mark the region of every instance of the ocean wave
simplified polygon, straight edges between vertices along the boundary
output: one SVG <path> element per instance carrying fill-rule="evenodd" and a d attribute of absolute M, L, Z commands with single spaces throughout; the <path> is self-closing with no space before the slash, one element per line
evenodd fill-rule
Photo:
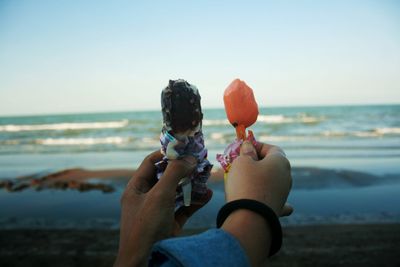
<path fill-rule="evenodd" d="M 263 135 L 256 137 L 258 141 L 263 142 L 272 142 L 289 141 L 299 141 L 309 139 L 309 137 L 305 136 L 282 136 L 266 135 Z"/>
<path fill-rule="evenodd" d="M 89 145 L 110 144 L 121 144 L 129 142 L 129 139 L 116 136 L 115 137 L 95 138 L 61 138 L 53 139 L 55 138 L 40 139 L 35 142 L 37 144 L 52 146 L 65 146 L 72 145 L 70 146 L 85 145 Z"/>
<path fill-rule="evenodd" d="M 224 138 L 224 134 L 222 133 L 212 133 L 210 137 L 212 138 L 210 139 L 217 140 L 223 140 Z"/>
<path fill-rule="evenodd" d="M 376 128 L 371 130 L 359 131 L 324 131 L 320 134 L 326 137 L 339 137 L 354 136 L 363 138 L 364 136 L 365 138 L 372 137 L 380 137 L 386 135 L 399 135 L 400 133 L 400 128 L 396 128 L 396 127 L 392 128 L 386 127 L 384 128 Z"/>
<path fill-rule="evenodd" d="M 278 115 L 259 115 L 257 119 L 257 122 L 260 122 L 272 124 L 289 123 L 295 122 L 293 118 L 285 117 L 284 115 L 280 115 L 280 114 Z"/>
<path fill-rule="evenodd" d="M 21 141 L 16 139 L 11 139 L 13 140 L 8 140 L 0 141 L 0 144 L 3 145 L 17 145 L 21 143 Z"/>
<path fill-rule="evenodd" d="M 257 119 L 257 123 L 274 124 L 298 123 L 302 123 L 309 124 L 317 123 L 322 121 L 326 118 L 322 117 L 317 117 L 309 116 L 305 114 L 300 114 L 294 117 L 288 117 L 281 114 L 277 114 L 275 115 L 259 115 Z M 205 119 L 204 121 L 203 119 L 203 126 L 215 126 L 230 125 L 229 121 L 227 119 L 223 119 L 209 120 Z"/>
<path fill-rule="evenodd" d="M 378 137 L 384 135 L 372 130 L 370 131 L 323 131 L 321 134 L 321 136 L 328 137 L 345 137 L 352 136 L 364 138 L 373 137 Z"/>
<path fill-rule="evenodd" d="M 129 144 L 133 151 L 134 150 L 146 150 L 150 149 L 151 150 L 160 148 L 160 142 L 159 138 L 144 137 L 140 139 L 138 139 L 133 143 Z"/>
<path fill-rule="evenodd" d="M 315 133 L 307 135 L 308 134 L 300 135 L 264 135 L 256 136 L 257 140 L 264 142 L 272 142 L 287 141 L 291 142 L 298 141 L 305 141 L 310 142 L 323 139 L 326 140 L 332 139 L 333 140 L 337 138 L 347 138 L 356 137 L 361 139 L 364 138 L 374 138 L 381 137 L 385 135 L 396 135 L 399 133 L 390 132 L 392 133 L 384 133 L 376 131 L 348 131 L 350 132 L 342 131 L 324 131 L 320 133 Z"/>
<path fill-rule="evenodd" d="M 320 140 L 331 140 L 346 138 L 357 138 L 361 139 L 366 138 L 374 138 L 381 137 L 385 135 L 396 135 L 400 133 L 398 132 L 399 128 L 386 128 L 385 130 L 381 130 L 359 131 L 337 131 L 333 130 L 329 131 L 314 132 L 302 134 L 291 134 L 289 133 L 281 135 L 271 134 L 256 134 L 256 139 L 261 142 L 296 142 L 300 141 L 305 142 L 312 142 Z M 225 141 L 229 142 L 235 138 L 234 134 L 228 134 L 219 132 L 215 132 L 210 134 L 210 139 L 216 141 Z"/>
<path fill-rule="evenodd" d="M 53 138 L 31 139 L 22 139 L 0 140 L 0 146 L 3 146 L 3 148 L 9 147 L 14 147 L 19 150 L 24 149 L 40 149 L 40 147 L 49 146 L 67 146 L 71 148 L 83 146 L 88 147 L 92 146 L 105 145 L 113 145 L 112 148 L 118 150 L 122 148 L 118 145 L 124 144 L 124 148 L 139 149 L 151 148 L 152 149 L 160 146 L 160 142 L 158 137 L 145 137 L 141 138 L 117 136 L 110 136 L 108 137 L 91 137 L 69 138 Z M 98 149 L 94 147 L 93 149 Z"/>
<path fill-rule="evenodd" d="M 389 127 L 385 127 L 383 128 L 377 128 L 376 127 L 375 132 L 382 135 L 395 134 L 400 134 L 400 127 L 395 127 L 391 128 Z"/>
<path fill-rule="evenodd" d="M 328 131 L 323 131 L 321 134 L 321 136 L 328 137 L 342 137 L 348 135 L 350 135 L 351 132 L 338 131 L 332 130 L 326 130 Z M 354 132 L 354 133 L 357 137 L 356 133 L 361 133 L 359 132 Z"/>
<path fill-rule="evenodd" d="M 94 129 L 117 128 L 122 128 L 128 125 L 129 121 L 127 120 L 122 120 L 120 121 L 96 122 L 69 123 L 42 124 L 20 125 L 12 125 L 14 124 L 6 125 L 0 125 L 0 132 L 10 132 L 31 131 L 45 131 L 52 130 L 56 131 L 65 130 L 75 130 Z"/>
<path fill-rule="evenodd" d="M 202 124 L 204 125 L 202 126 L 215 126 L 226 125 L 230 125 L 229 121 L 227 119 L 219 120 L 212 120 L 204 119 Z"/>
<path fill-rule="evenodd" d="M 270 124 L 274 124 L 295 123 L 302 123 L 311 124 L 320 122 L 324 120 L 326 118 L 322 117 L 317 117 L 309 116 L 305 114 L 298 114 L 297 116 L 293 117 L 288 117 L 281 114 L 277 114 L 279 115 L 259 115 L 257 121 L 257 122 L 261 122 Z"/>

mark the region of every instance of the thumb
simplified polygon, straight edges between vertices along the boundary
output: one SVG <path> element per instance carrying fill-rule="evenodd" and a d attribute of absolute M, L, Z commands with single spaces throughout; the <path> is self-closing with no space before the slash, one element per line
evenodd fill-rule
<path fill-rule="evenodd" d="M 254 160 L 258 160 L 257 153 L 255 148 L 251 142 L 247 140 L 246 141 L 245 140 L 241 146 L 240 153 L 241 156 L 245 155 L 249 156 Z"/>

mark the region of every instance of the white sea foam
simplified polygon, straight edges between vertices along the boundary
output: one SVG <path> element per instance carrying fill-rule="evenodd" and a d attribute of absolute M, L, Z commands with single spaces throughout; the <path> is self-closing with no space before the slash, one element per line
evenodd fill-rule
<path fill-rule="evenodd" d="M 95 138 L 56 138 L 58 139 L 52 138 L 42 139 L 36 140 L 37 144 L 53 146 L 70 145 L 88 145 L 109 144 L 120 144 L 125 143 L 129 141 L 128 138 L 124 138 L 116 136 L 115 137 Z"/>
<path fill-rule="evenodd" d="M 352 132 L 353 135 L 360 137 L 376 137 L 384 135 L 396 135 L 400 134 L 400 127 L 386 127 L 382 128 L 377 128 L 372 131 L 360 131 Z"/>
<path fill-rule="evenodd" d="M 341 137 L 346 135 L 346 133 L 341 131 L 323 131 L 322 134 L 322 136 L 329 137 Z"/>
<path fill-rule="evenodd" d="M 305 123 L 317 123 L 322 121 L 325 119 L 322 117 L 317 117 L 307 116 L 304 116 L 300 117 L 300 122 Z"/>
<path fill-rule="evenodd" d="M 133 145 L 135 149 L 156 149 L 160 147 L 160 142 L 159 138 L 144 137 L 139 139 L 138 139 L 132 144 L 130 145 Z"/>
<path fill-rule="evenodd" d="M 385 135 L 396 135 L 400 134 L 400 128 L 377 128 L 373 130 L 359 131 L 347 131 L 349 132 L 343 131 L 326 131 L 322 132 L 322 135 L 326 137 L 342 137 L 347 136 L 366 137 L 377 137 Z"/>
<path fill-rule="evenodd" d="M 281 114 L 277 114 L 275 115 L 259 115 L 257 119 L 258 124 L 259 123 L 274 124 L 295 123 L 316 123 L 322 121 L 324 118 L 308 116 L 303 114 L 299 115 L 301 116 L 293 117 L 287 117 Z M 213 126 L 230 125 L 229 121 L 227 119 L 213 120 L 209 120 L 205 119 L 204 121 L 203 119 L 203 126 Z"/>
<path fill-rule="evenodd" d="M 228 120 L 227 119 L 221 120 L 209 120 L 205 119 L 202 124 L 204 125 L 202 126 L 215 126 L 224 125 L 228 125 L 230 124 Z"/>
<path fill-rule="evenodd" d="M 276 115 L 259 115 L 257 121 L 258 122 L 262 122 L 272 124 L 289 123 L 293 122 L 294 120 L 291 118 L 286 117 L 283 115 L 280 114 Z"/>
<path fill-rule="evenodd" d="M 310 139 L 310 137 L 304 136 L 280 136 L 266 135 L 262 135 L 258 137 L 257 136 L 257 140 L 261 142 L 272 142 L 291 141 L 298 141 L 303 140 Z"/>
<path fill-rule="evenodd" d="M 219 140 L 223 139 L 224 135 L 225 134 L 219 133 L 212 133 L 211 135 L 211 139 L 215 140 Z"/>
<path fill-rule="evenodd" d="M 69 123 L 44 124 L 30 125 L 0 125 L 0 132 L 9 132 L 32 131 L 38 131 L 53 130 L 57 131 L 64 130 L 73 130 L 94 129 L 117 128 L 122 128 L 128 125 L 128 120 L 122 120 L 120 121 L 96 122 Z"/>
<path fill-rule="evenodd" d="M 376 137 L 380 135 L 375 132 L 365 131 L 354 131 L 356 132 L 352 132 L 351 134 L 358 137 Z"/>
<path fill-rule="evenodd" d="M 391 128 L 389 127 L 385 127 L 383 128 L 379 128 L 375 129 L 375 132 L 382 135 L 389 134 L 400 134 L 400 127 L 395 127 Z"/>
<path fill-rule="evenodd" d="M 375 137 L 379 136 L 379 134 L 375 132 L 371 131 L 330 131 L 323 131 L 322 134 L 322 136 L 327 137 L 339 137 L 354 136 L 364 138 L 371 137 Z"/>
<path fill-rule="evenodd" d="M 259 115 L 257 119 L 257 122 L 274 124 L 283 123 L 290 123 L 294 121 L 293 119 L 284 117 L 283 115 Z M 203 125 L 206 126 L 215 126 L 226 125 L 230 125 L 229 121 L 226 119 L 224 120 L 203 120 Z"/>
<path fill-rule="evenodd" d="M 309 116 L 302 114 L 300 116 L 294 117 L 287 117 L 281 114 L 277 114 L 279 115 L 259 115 L 257 121 L 269 124 L 274 124 L 295 123 L 316 123 L 321 121 L 325 119 L 322 117 L 315 117 Z"/>

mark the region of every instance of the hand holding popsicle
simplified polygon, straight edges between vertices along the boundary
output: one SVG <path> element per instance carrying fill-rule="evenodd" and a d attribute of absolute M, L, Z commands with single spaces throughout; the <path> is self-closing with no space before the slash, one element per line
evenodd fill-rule
<path fill-rule="evenodd" d="M 217 154 L 217 160 L 222 166 L 226 173 L 228 172 L 231 164 L 240 154 L 240 145 L 246 140 L 250 141 L 255 147 L 257 143 L 253 135 L 252 131 L 249 130 L 247 135 L 246 133 L 246 129 L 255 123 L 259 113 L 257 104 L 252 90 L 245 82 L 238 79 L 235 79 L 226 89 L 224 93 L 224 100 L 225 110 L 229 121 L 235 128 L 237 137 L 235 141 L 227 146 L 223 154 Z"/>

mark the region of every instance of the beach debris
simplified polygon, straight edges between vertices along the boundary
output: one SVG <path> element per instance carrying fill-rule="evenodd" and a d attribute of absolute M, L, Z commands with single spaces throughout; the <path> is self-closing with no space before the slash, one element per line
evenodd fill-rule
<path fill-rule="evenodd" d="M 208 192 L 207 181 L 210 176 L 212 165 L 207 159 L 207 150 L 204 144 L 204 140 L 202 130 L 202 123 L 203 115 L 200 102 L 201 98 L 198 89 L 193 85 L 182 79 L 170 80 L 168 86 L 162 90 L 161 101 L 163 120 L 163 125 L 160 136 L 161 148 L 161 152 L 164 156 L 163 159 L 155 164 L 157 171 L 157 178 L 160 179 L 168 164 L 168 160 L 178 159 L 188 155 L 195 157 L 197 161 L 197 165 L 193 173 L 186 177 L 182 177 L 177 189 L 176 202 L 176 208 L 183 206 L 189 206 L 200 201 Z"/>
<path fill-rule="evenodd" d="M 257 143 L 251 130 L 246 133 L 246 129 L 255 123 L 259 113 L 257 104 L 252 90 L 245 82 L 238 79 L 235 79 L 226 89 L 223 96 L 226 114 L 229 121 L 236 130 L 236 139 L 226 147 L 223 154 L 217 154 L 216 158 L 224 170 L 225 174 L 225 178 L 229 170 L 232 163 L 240 154 L 240 147 L 245 140 L 250 141 L 255 147 Z"/>
<path fill-rule="evenodd" d="M 76 190 L 83 192 L 94 190 L 102 191 L 104 193 L 115 192 L 115 187 L 109 182 L 94 182 L 100 177 L 106 179 L 122 179 L 127 181 L 132 175 L 134 171 L 132 170 L 106 170 L 102 171 L 100 170 L 93 171 L 76 168 L 52 173 L 41 176 L 37 174 L 19 177 L 12 179 L 0 180 L 0 189 L 3 188 L 9 192 L 19 192 L 30 188 L 39 191 L 44 189 L 71 190 Z"/>
<path fill-rule="evenodd" d="M 3 180 L 1 181 L 0 182 L 0 189 L 5 188 L 7 191 L 11 191 L 11 189 L 14 183 L 10 180 Z"/>

